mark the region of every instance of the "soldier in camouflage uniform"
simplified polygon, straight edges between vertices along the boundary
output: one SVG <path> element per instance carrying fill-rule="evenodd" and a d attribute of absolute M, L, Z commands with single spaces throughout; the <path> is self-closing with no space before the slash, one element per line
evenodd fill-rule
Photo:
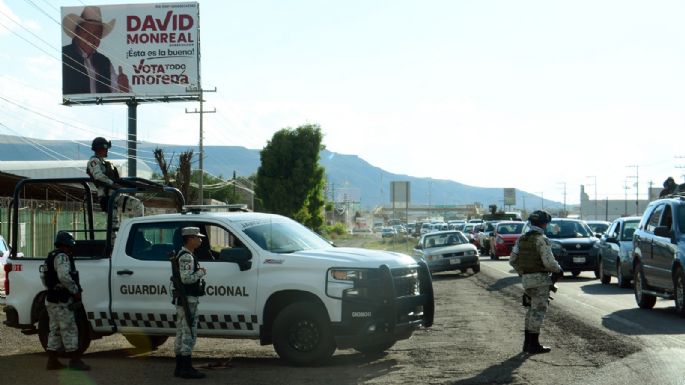
<path fill-rule="evenodd" d="M 188 320 L 186 316 L 186 310 L 181 302 L 183 298 L 176 297 L 174 301 L 177 309 L 177 329 L 175 342 L 176 366 L 174 376 L 185 378 L 202 378 L 206 376 L 192 367 L 192 352 L 197 336 L 197 310 L 200 296 L 204 295 L 204 283 L 202 279 L 206 274 L 206 270 L 199 265 L 193 253 L 200 245 L 205 235 L 201 234 L 199 227 L 187 227 L 180 230 L 183 237 L 183 247 L 177 254 L 173 263 L 177 263 L 180 280 L 183 285 L 185 296 L 192 319 Z"/>
<path fill-rule="evenodd" d="M 97 188 L 98 197 L 100 206 L 103 212 L 107 212 L 111 190 L 122 187 L 116 183 L 119 179 L 119 175 L 115 166 L 110 162 L 104 159 L 108 156 L 108 149 L 111 148 L 111 142 L 102 137 L 95 137 L 90 148 L 94 151 L 94 155 L 89 159 L 87 167 L 87 173 L 90 177 Z M 112 209 L 112 227 L 116 230 L 119 226 L 119 208 L 135 216 L 140 216 L 144 215 L 144 206 L 140 200 L 130 195 L 124 194 L 119 194 L 115 199 L 114 206 Z"/>
<path fill-rule="evenodd" d="M 531 226 L 530 230 L 519 238 L 513 248 L 510 259 L 510 264 L 522 277 L 522 285 L 526 294 L 530 299 L 530 303 L 525 320 L 525 334 L 523 352 L 534 354 L 550 352 L 551 348 L 539 344 L 539 334 L 548 307 L 550 287 L 553 283 L 549 273 L 561 273 L 562 269 L 555 259 L 552 251 L 550 242 L 544 234 L 545 227 L 551 220 L 550 214 L 542 210 L 536 210 L 528 218 Z"/>
<path fill-rule="evenodd" d="M 75 241 L 72 234 L 60 230 L 56 236 L 54 243 L 56 247 L 47 257 L 42 272 L 42 277 L 47 290 L 45 303 L 49 318 L 49 333 L 47 345 L 48 360 L 46 370 L 57 370 L 66 367 L 57 360 L 57 352 L 63 349 L 70 358 L 69 369 L 88 371 L 91 368 L 80 359 L 81 354 L 78 350 L 78 333 L 73 304 L 81 301 L 81 289 L 78 278 L 78 273 L 75 268 L 72 252 Z"/>

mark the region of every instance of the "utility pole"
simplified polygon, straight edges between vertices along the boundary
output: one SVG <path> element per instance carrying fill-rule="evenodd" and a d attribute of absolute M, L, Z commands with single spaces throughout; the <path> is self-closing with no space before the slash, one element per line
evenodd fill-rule
<path fill-rule="evenodd" d="M 597 181 L 596 176 L 586 176 L 586 178 L 593 178 L 594 180 L 594 218 L 592 218 L 596 220 L 598 219 L 597 196 Z"/>
<path fill-rule="evenodd" d="M 635 184 L 636 192 L 636 198 L 635 202 L 636 206 L 635 210 L 636 216 L 639 216 L 639 165 L 629 165 L 625 167 L 630 167 L 635 168 L 635 175 L 633 176 L 628 176 L 628 178 L 635 178 L 636 182 Z"/>
<path fill-rule="evenodd" d="M 544 194 L 543 192 L 539 192 L 539 193 L 541 197 L 541 210 L 544 210 Z"/>
<path fill-rule="evenodd" d="M 203 96 L 204 92 L 216 92 L 216 87 L 212 90 L 204 90 L 200 87 L 190 86 L 188 91 L 199 91 L 199 99 L 200 107 L 199 112 L 196 108 L 194 111 L 190 111 L 186 108 L 185 113 L 199 113 L 199 167 L 200 171 L 199 186 L 199 204 L 204 204 L 203 197 L 203 184 L 204 168 L 203 161 L 204 157 L 203 134 L 203 115 L 206 113 L 216 113 L 216 108 L 211 111 L 205 111 L 203 108 Z"/>
<path fill-rule="evenodd" d="M 563 184 L 563 198 L 564 196 L 563 203 L 563 217 L 565 217 L 567 216 L 566 209 L 566 182 L 558 182 L 558 184 Z"/>
<path fill-rule="evenodd" d="M 629 188 L 629 187 L 627 184 L 627 180 L 624 180 L 624 206 L 625 204 L 624 212 L 624 216 L 628 216 L 627 199 L 627 192 Z"/>

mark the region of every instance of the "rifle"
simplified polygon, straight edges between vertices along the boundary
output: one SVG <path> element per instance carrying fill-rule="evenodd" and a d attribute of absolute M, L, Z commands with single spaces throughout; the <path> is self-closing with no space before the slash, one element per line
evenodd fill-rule
<path fill-rule="evenodd" d="M 563 270 L 562 272 L 556 273 L 551 273 L 550 277 L 552 282 L 553 283 L 549 286 L 550 290 L 550 292 L 549 301 L 553 300 L 553 297 L 551 295 L 552 292 L 555 293 L 557 292 L 558 288 L 555 283 L 559 280 L 559 278 L 563 276 Z M 531 305 L 531 300 L 529 296 L 524 292 L 522 296 L 522 306 L 526 307 L 530 307 Z"/>
<path fill-rule="evenodd" d="M 191 334 L 191 337 L 193 337 L 192 325 L 193 323 L 193 316 L 189 304 L 187 300 L 187 295 L 185 291 L 185 287 L 181 281 L 180 274 L 178 266 L 178 258 L 172 251 L 170 254 L 170 259 L 172 267 L 172 272 L 171 281 L 174 289 L 173 296 L 175 300 L 177 305 L 181 305 L 183 307 L 189 330 Z"/>

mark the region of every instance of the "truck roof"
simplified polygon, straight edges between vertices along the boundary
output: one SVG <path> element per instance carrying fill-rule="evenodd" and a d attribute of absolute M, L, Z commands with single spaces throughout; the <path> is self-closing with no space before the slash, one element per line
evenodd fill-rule
<path fill-rule="evenodd" d="M 194 220 L 215 218 L 234 223 L 249 222 L 284 221 L 288 219 L 285 217 L 277 214 L 254 212 L 217 212 L 203 211 L 197 212 L 193 212 L 162 214 L 141 217 L 131 218 L 131 221 L 137 222 L 141 222 L 165 220 Z"/>

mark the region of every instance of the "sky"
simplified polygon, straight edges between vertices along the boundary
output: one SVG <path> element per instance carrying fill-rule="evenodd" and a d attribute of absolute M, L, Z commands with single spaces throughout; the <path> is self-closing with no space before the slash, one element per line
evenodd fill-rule
<path fill-rule="evenodd" d="M 456 181 L 470 186 L 514 188 L 571 205 L 579 202 L 581 184 L 592 199 L 646 199 L 649 183 L 658 188 L 668 175 L 684 183 L 685 151 L 680 141 L 685 121 L 685 1 L 578 0 L 571 1 L 529 0 L 344 0 L 200 0 L 201 87 L 217 92 L 205 93 L 204 109 L 217 111 L 203 116 L 204 145 L 226 145 L 262 149 L 278 130 L 311 123 L 320 125 L 327 150 L 356 156 L 391 173 Z M 96 1 L 0 0 L 0 133 L 31 138 L 71 140 L 88 147 L 94 135 L 122 140 L 127 138 L 126 105 L 62 106 L 60 7 L 125 3 Z M 138 140 L 160 143 L 197 145 L 199 141 L 199 116 L 188 112 L 199 108 L 198 103 L 142 103 L 138 109 Z M 152 158 L 152 154 L 138 153 L 141 158 Z"/>

